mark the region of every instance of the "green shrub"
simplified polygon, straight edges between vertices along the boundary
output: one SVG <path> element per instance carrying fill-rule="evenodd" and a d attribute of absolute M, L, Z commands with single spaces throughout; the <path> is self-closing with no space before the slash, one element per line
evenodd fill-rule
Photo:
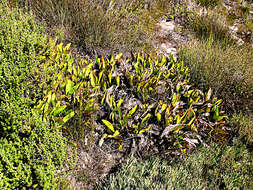
<path fill-rule="evenodd" d="M 182 47 L 179 53 L 179 60 L 183 61 L 188 67 L 191 74 L 191 80 L 195 85 L 204 90 L 211 88 L 214 90 L 215 95 L 224 100 L 227 109 L 231 112 L 239 112 L 241 111 L 250 112 L 253 110 L 252 106 L 253 94 L 253 78 L 252 80 L 253 72 L 253 53 L 251 48 L 246 45 L 239 48 L 237 45 L 228 45 L 227 47 L 223 47 L 222 45 L 215 43 L 211 40 L 210 40 L 200 42 L 196 41 L 188 46 Z"/>
<path fill-rule="evenodd" d="M 57 186 L 56 172 L 63 163 L 66 156 L 66 142 L 58 129 L 53 129 L 47 124 L 41 122 L 38 116 L 34 115 L 30 116 L 29 110 L 21 110 L 27 113 L 20 113 L 20 111 L 13 111 L 13 109 L 20 110 L 20 106 L 9 105 L 10 108 L 5 110 L 8 114 L 9 119 L 5 117 L 5 121 L 1 116 L 1 128 L 8 127 L 17 127 L 17 129 L 10 132 L 4 137 L 0 137 L 0 170 L 1 174 L 0 179 L 0 185 L 1 189 L 32 188 L 55 189 Z M 2 123 L 15 118 L 15 121 L 10 125 L 4 125 Z M 24 122 L 24 117 L 27 120 Z"/>
<path fill-rule="evenodd" d="M 230 124 L 233 126 L 233 130 L 239 134 L 239 139 L 244 140 L 245 140 L 246 143 L 244 144 L 251 145 L 252 145 L 253 141 L 253 122 L 252 118 L 249 117 L 251 116 L 246 116 L 241 113 L 239 114 L 233 114 L 230 120 Z"/>
<path fill-rule="evenodd" d="M 109 190 L 118 189 L 184 189 L 226 189 L 230 190 L 235 189 L 250 189 L 253 185 L 251 180 L 253 163 L 250 154 L 240 142 L 239 142 L 231 146 L 227 146 L 223 147 L 212 143 L 210 148 L 200 147 L 199 150 L 193 153 L 186 159 L 175 158 L 167 157 L 163 159 L 154 156 L 144 160 L 137 159 L 133 157 L 129 158 L 122 166 L 118 168 L 117 172 L 110 175 L 104 180 L 97 183 L 96 189 L 111 189 Z"/>
<path fill-rule="evenodd" d="M 10 9 L 4 0 L 0 4 L 0 91 L 0 189 L 15 189 L 32 188 L 55 189 L 57 184 L 56 181 L 56 171 L 62 164 L 66 156 L 66 139 L 62 137 L 61 133 L 58 128 L 54 128 L 47 123 L 40 122 L 38 113 L 31 111 L 37 99 L 42 95 L 37 88 L 35 78 L 32 74 L 40 62 L 39 60 L 41 55 L 46 55 L 41 52 L 45 50 L 47 41 L 43 29 L 35 24 L 34 19 L 30 14 L 24 13 L 18 9 Z"/>

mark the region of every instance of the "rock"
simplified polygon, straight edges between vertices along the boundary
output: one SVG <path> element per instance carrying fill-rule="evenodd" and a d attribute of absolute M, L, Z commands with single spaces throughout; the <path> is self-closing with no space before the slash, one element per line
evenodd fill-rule
<path fill-rule="evenodd" d="M 171 53 L 174 57 L 176 57 L 177 51 L 178 50 L 174 47 L 172 47 L 171 43 L 167 42 L 168 43 L 162 43 L 159 48 L 161 52 L 167 55 L 168 57 Z"/>
<path fill-rule="evenodd" d="M 174 30 L 176 26 L 175 22 L 173 21 L 171 21 L 167 22 L 163 20 L 163 22 L 162 20 L 159 24 L 161 28 L 160 32 L 165 34 L 166 32 L 168 35 L 169 32 Z"/>

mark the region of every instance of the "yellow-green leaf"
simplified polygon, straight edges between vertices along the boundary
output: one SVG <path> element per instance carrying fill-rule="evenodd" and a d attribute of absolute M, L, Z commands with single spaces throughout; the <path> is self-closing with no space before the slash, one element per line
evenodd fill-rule
<path fill-rule="evenodd" d="M 114 138 L 118 136 L 120 134 L 118 130 L 116 130 L 113 135 L 108 135 L 109 138 Z"/>
<path fill-rule="evenodd" d="M 131 109 L 128 114 L 128 117 L 132 117 L 133 114 L 137 111 L 138 105 L 135 105 L 134 108 Z"/>
<path fill-rule="evenodd" d="M 162 114 L 158 113 L 157 113 L 156 117 L 157 115 L 157 119 L 160 123 L 161 119 L 161 115 Z"/>
<path fill-rule="evenodd" d="M 116 76 L 117 87 L 118 86 L 120 85 L 120 76 Z"/>
<path fill-rule="evenodd" d="M 105 93 L 101 101 L 102 106 L 104 103 L 104 101 L 106 97 L 107 93 Z"/>
<path fill-rule="evenodd" d="M 177 95 L 178 94 L 174 93 L 172 99 L 172 104 L 174 108 L 178 100 L 177 99 Z"/>
<path fill-rule="evenodd" d="M 69 49 L 71 45 L 71 43 L 69 43 L 65 46 L 65 50 L 69 50 Z"/>
<path fill-rule="evenodd" d="M 129 75 L 130 82 L 130 86 L 133 86 L 133 75 Z"/>
<path fill-rule="evenodd" d="M 73 90 L 74 82 L 73 82 L 70 80 L 68 80 L 66 86 L 66 94 L 68 95 L 72 95 L 74 91 Z"/>
<path fill-rule="evenodd" d="M 44 113 L 45 114 L 46 114 L 48 110 L 49 107 L 49 103 L 47 101 L 44 107 L 44 111 L 43 109 Z"/>
<path fill-rule="evenodd" d="M 50 104 L 52 97 L 52 92 L 51 89 L 48 93 L 47 98 L 47 102 Z"/>
<path fill-rule="evenodd" d="M 51 101 L 53 106 L 55 106 L 56 102 L 55 103 L 56 98 L 56 94 L 54 93 L 53 92 Z"/>
<path fill-rule="evenodd" d="M 120 53 L 118 54 L 117 54 L 115 59 L 117 60 L 121 58 L 123 55 L 124 54 Z"/>
<path fill-rule="evenodd" d="M 102 120 L 103 123 L 113 132 L 115 132 L 113 125 L 108 121 L 106 120 Z"/>
<path fill-rule="evenodd" d="M 99 74 L 98 84 L 99 83 L 100 83 L 101 80 L 103 75 L 104 71 L 101 71 Z"/>
<path fill-rule="evenodd" d="M 65 123 L 69 120 L 75 115 L 74 111 L 71 112 L 63 118 L 63 122 Z"/>
<path fill-rule="evenodd" d="M 144 129 L 143 129 L 139 131 L 139 134 L 143 134 L 142 133 L 147 131 L 151 128 L 149 127 Z"/>
<path fill-rule="evenodd" d="M 161 112 L 163 113 L 166 108 L 167 108 L 167 104 L 164 104 L 163 103 Z"/>
<path fill-rule="evenodd" d="M 112 76 L 112 70 L 111 70 L 108 75 L 109 81 L 110 85 L 111 84 Z"/>
<path fill-rule="evenodd" d="M 95 79 L 93 73 L 91 71 L 90 75 L 90 79 L 92 87 L 95 87 L 96 85 Z"/>
<path fill-rule="evenodd" d="M 121 108 L 120 107 L 123 102 L 124 98 L 122 98 L 118 101 L 117 106 L 117 108 Z"/>
<path fill-rule="evenodd" d="M 151 117 L 151 114 L 149 112 L 142 120 L 141 124 L 142 124 L 146 121 Z"/>
<path fill-rule="evenodd" d="M 195 116 L 194 118 L 192 118 L 190 122 L 188 124 L 190 127 L 195 119 Z"/>
<path fill-rule="evenodd" d="M 222 101 L 221 98 L 220 100 L 219 100 L 214 104 L 219 105 L 223 102 Z"/>
<path fill-rule="evenodd" d="M 68 106 L 65 105 L 61 105 L 63 106 L 56 107 L 52 110 L 51 114 L 54 116 L 56 116 L 63 112 L 66 108 Z"/>

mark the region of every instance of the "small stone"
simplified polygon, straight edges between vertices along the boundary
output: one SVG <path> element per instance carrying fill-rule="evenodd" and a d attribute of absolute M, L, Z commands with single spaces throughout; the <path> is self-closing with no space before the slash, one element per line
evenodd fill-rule
<path fill-rule="evenodd" d="M 163 31 L 173 31 L 175 29 L 176 25 L 174 21 L 168 21 L 170 22 L 162 21 L 160 24 L 162 32 Z"/>

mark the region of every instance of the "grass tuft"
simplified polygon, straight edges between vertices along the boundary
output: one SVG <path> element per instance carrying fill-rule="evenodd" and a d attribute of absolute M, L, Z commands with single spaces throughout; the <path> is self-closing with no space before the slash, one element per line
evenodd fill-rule
<path fill-rule="evenodd" d="M 220 44 L 214 43 L 213 40 L 208 40 L 204 41 L 196 41 L 188 46 L 186 47 L 182 47 L 179 52 L 179 59 L 183 61 L 189 68 L 191 75 L 191 82 L 203 89 L 212 88 L 217 96 L 223 99 L 227 108 L 231 112 L 238 112 L 243 111 L 250 112 L 253 110 L 252 106 L 253 94 L 253 53 L 252 48 L 245 45 L 239 48 L 235 45 L 229 45 L 226 47 L 224 47 Z"/>
<path fill-rule="evenodd" d="M 221 5 L 221 0 L 194 0 L 202 6 L 207 7 L 214 7 L 220 5 Z"/>
<path fill-rule="evenodd" d="M 233 42 L 233 41 L 230 36 L 229 31 L 229 22 L 223 14 L 218 11 L 210 9 L 207 9 L 207 12 L 205 13 L 192 12 L 191 14 L 188 14 L 187 19 L 186 27 L 192 30 L 193 30 L 198 38 L 202 39 L 206 39 L 210 38 L 210 35 L 215 41 L 224 42 Z"/>
<path fill-rule="evenodd" d="M 82 0 L 45 0 L 43 1 L 30 1 L 29 5 L 39 20 L 44 21 L 46 24 L 50 35 L 55 36 L 55 32 L 59 34 L 59 29 L 62 29 L 65 35 L 64 40 L 71 42 L 85 51 L 90 54 L 97 55 L 107 55 L 113 52 L 148 51 L 152 50 L 151 43 L 155 36 L 156 24 L 159 18 L 166 13 L 168 5 L 165 0 L 146 1 L 142 0 L 113 1 L 109 0 L 98 1 Z"/>

